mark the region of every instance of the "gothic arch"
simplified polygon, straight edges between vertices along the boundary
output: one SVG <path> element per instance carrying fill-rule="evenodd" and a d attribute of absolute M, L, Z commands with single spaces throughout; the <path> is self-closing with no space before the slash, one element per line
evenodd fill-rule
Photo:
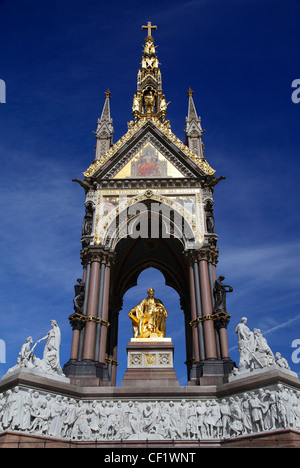
<path fill-rule="evenodd" d="M 117 280 L 114 287 L 116 294 L 123 296 L 127 290 L 136 285 L 138 277 L 143 270 L 150 267 L 156 268 L 164 275 L 165 279 L 166 285 L 175 289 L 181 297 L 186 293 L 188 286 L 188 280 L 186 276 L 186 271 L 184 255 L 181 242 L 175 238 L 165 239 L 161 238 L 157 239 L 134 239 L 129 238 L 120 240 L 116 248 L 116 262 L 114 266 L 114 274 Z"/>
<path fill-rule="evenodd" d="M 110 249 L 115 250 L 117 245 L 120 240 L 127 237 L 157 238 L 164 236 L 167 238 L 178 238 L 181 242 L 184 249 L 188 248 L 191 243 L 195 242 L 194 231 L 194 222 L 191 213 L 183 207 L 169 198 L 155 195 L 152 191 L 148 190 L 145 194 L 128 200 L 121 207 L 114 210 L 106 222 L 106 229 L 103 240 L 103 244 Z M 139 230 L 136 228 L 139 222 L 141 226 Z"/>
<path fill-rule="evenodd" d="M 188 380 L 190 373 L 191 366 L 193 359 L 193 345 L 192 330 L 190 323 L 192 319 L 189 294 L 189 279 L 184 250 L 181 240 L 175 237 L 154 239 L 142 238 L 133 239 L 129 237 L 125 239 L 120 239 L 115 248 L 115 262 L 112 270 L 110 295 L 113 299 L 111 303 L 108 320 L 111 325 L 108 331 L 107 351 L 108 359 L 114 364 L 117 360 L 117 352 L 119 323 L 119 313 L 123 313 L 127 314 L 129 311 L 123 311 L 123 297 L 129 289 L 137 285 L 139 275 L 145 270 L 150 267 L 157 269 L 163 274 L 165 281 L 165 285 L 173 288 L 178 294 L 183 315 L 182 325 L 186 339 L 186 352 L 185 361 L 187 365 Z M 116 382 L 116 367 L 111 366 L 112 379 Z M 140 297 L 139 301 L 145 297 Z"/>
<path fill-rule="evenodd" d="M 194 241 L 191 216 L 187 213 L 180 210 L 180 206 L 165 197 L 144 194 L 146 195 L 130 199 L 123 209 L 107 228 L 104 244 L 114 252 L 115 260 L 112 272 L 110 296 L 114 298 L 110 310 L 109 321 L 112 325 L 108 332 L 107 354 L 112 361 L 116 361 L 116 352 L 118 337 L 118 314 L 122 307 L 124 294 L 132 287 L 136 286 L 138 278 L 142 271 L 150 267 L 158 269 L 164 276 L 166 285 L 171 287 L 178 293 L 180 300 L 180 305 L 183 311 L 186 341 L 186 362 L 191 363 L 193 358 L 192 353 L 192 331 L 189 324 L 192 319 L 189 301 L 189 282 L 188 271 L 185 258 L 185 251 L 190 241 Z M 144 223 L 144 229 L 138 229 L 136 225 Z M 153 237 L 153 223 L 156 230 L 157 237 Z M 157 204 L 153 210 L 153 202 Z M 183 214 L 187 215 L 184 219 Z"/>

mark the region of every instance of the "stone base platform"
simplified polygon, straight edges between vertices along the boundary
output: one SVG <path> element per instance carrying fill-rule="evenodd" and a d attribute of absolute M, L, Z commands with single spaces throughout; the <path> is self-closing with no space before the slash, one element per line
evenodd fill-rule
<path fill-rule="evenodd" d="M 92 448 L 97 447 L 110 449 L 155 448 L 191 448 L 195 449 L 203 447 L 300 447 L 300 418 L 299 413 L 300 391 L 300 379 L 278 369 L 271 369 L 263 373 L 251 374 L 221 385 L 191 386 L 158 385 L 145 387 L 140 385 L 115 387 L 82 387 L 60 380 L 55 380 L 23 372 L 14 373 L 1 380 L 0 385 L 0 447 L 39 447 Z M 259 409 L 253 412 L 254 406 Z"/>
<path fill-rule="evenodd" d="M 156 386 L 179 386 L 178 378 L 173 367 L 174 357 L 174 347 L 171 338 L 132 338 L 127 347 L 127 369 L 123 379 L 122 386 L 130 387 L 135 386 L 147 387 L 152 385 Z"/>

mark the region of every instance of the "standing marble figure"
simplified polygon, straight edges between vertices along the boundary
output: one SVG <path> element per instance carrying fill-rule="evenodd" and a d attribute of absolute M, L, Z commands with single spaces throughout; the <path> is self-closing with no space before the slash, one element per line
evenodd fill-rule
<path fill-rule="evenodd" d="M 56 373 L 62 376 L 62 370 L 60 364 L 60 353 L 61 333 L 56 321 L 55 320 L 51 320 L 52 329 L 50 329 L 46 336 L 38 340 L 37 343 L 46 340 L 46 342 L 43 354 L 43 358 L 38 364 L 38 368 L 46 373 Z"/>

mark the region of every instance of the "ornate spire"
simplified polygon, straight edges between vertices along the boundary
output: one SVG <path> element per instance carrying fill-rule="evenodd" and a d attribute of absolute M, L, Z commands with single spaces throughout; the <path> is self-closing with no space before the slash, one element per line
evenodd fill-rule
<path fill-rule="evenodd" d="M 101 158 L 109 149 L 113 144 L 113 134 L 114 132 L 112 119 L 110 115 L 110 103 L 111 93 L 109 89 L 105 93 L 105 101 L 102 113 L 101 118 L 98 119 L 97 124 L 97 129 L 95 133 L 97 139 L 95 159 L 97 160 Z"/>
<path fill-rule="evenodd" d="M 156 46 L 154 46 L 154 40 L 151 34 L 152 29 L 157 29 L 157 26 L 152 26 L 151 22 L 148 22 L 147 26 L 142 26 L 142 29 L 147 29 L 148 33 L 143 48 L 141 67 L 138 72 L 137 81 L 137 91 L 133 99 L 132 114 L 133 112 L 134 122 L 131 122 L 131 126 L 141 118 L 150 118 L 154 116 L 158 118 L 162 121 L 165 121 L 167 106 L 166 100 L 162 90 L 161 72 L 160 72 L 158 59 L 156 53 Z"/>
<path fill-rule="evenodd" d="M 204 154 L 203 151 L 204 145 L 202 141 L 202 136 L 204 132 L 201 125 L 201 119 L 202 118 L 198 117 L 194 102 L 193 97 L 194 92 L 189 88 L 187 95 L 189 99 L 188 108 L 188 115 L 186 118 L 185 130 L 186 138 L 185 144 L 194 152 L 201 158 L 204 158 Z"/>

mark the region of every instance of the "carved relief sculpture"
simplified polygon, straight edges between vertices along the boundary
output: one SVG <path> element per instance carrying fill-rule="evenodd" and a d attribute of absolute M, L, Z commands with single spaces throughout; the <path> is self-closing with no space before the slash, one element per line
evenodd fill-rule
<path fill-rule="evenodd" d="M 153 400 L 144 401 L 108 400 L 97 399 L 91 400 L 78 400 L 57 394 L 17 387 L 0 394 L 0 433 L 6 430 L 12 430 L 24 433 L 83 441 L 94 440 L 137 440 L 143 438 L 158 440 L 164 439 L 171 440 L 213 440 L 233 438 L 244 435 L 289 428 L 299 430 L 300 426 L 300 392 L 278 383 L 278 385 L 220 399 L 212 399 L 206 398 L 199 400 L 190 399 L 157 401 Z"/>

